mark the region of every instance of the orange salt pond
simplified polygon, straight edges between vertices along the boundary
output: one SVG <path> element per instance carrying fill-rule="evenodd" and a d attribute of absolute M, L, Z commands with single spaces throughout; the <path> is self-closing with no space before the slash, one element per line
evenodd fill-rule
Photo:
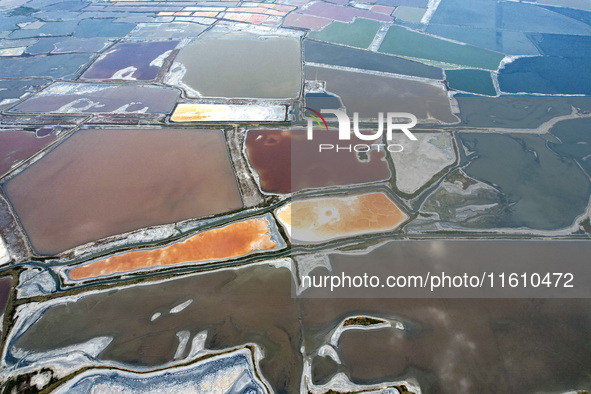
<path fill-rule="evenodd" d="M 230 224 L 226 226 L 202 232 L 187 239 L 162 248 L 141 250 L 121 254 L 70 269 L 67 273 L 71 280 L 81 280 L 103 276 L 109 276 L 139 270 L 144 270 L 159 267 L 192 262 L 201 262 L 228 259 L 247 255 L 254 252 L 279 249 L 285 246 L 284 242 L 275 233 L 275 225 L 271 217 L 266 216 Z"/>
<path fill-rule="evenodd" d="M 215 104 L 197 104 L 184 103 L 177 105 L 170 119 L 174 122 L 218 122 L 235 121 L 239 122 L 250 121 L 272 121 L 281 122 L 286 120 L 286 107 L 282 105 L 237 105 Z"/>
<path fill-rule="evenodd" d="M 394 230 L 409 217 L 383 192 L 370 193 L 341 197 L 315 198 L 296 200 L 278 209 L 276 214 L 279 221 L 289 234 L 294 242 L 309 243 L 316 243 L 344 237 Z"/>

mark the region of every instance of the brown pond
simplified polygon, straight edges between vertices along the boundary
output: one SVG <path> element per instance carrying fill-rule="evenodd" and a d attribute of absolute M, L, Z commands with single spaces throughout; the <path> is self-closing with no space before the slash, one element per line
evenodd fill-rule
<path fill-rule="evenodd" d="M 81 343 L 99 336 L 113 336 L 114 340 L 98 357 L 104 360 L 113 360 L 135 365 L 156 365 L 172 360 L 178 344 L 176 331 L 189 330 L 193 336 L 203 330 L 209 330 L 205 348 L 216 349 L 253 342 L 263 346 L 262 372 L 277 392 L 298 392 L 302 368 L 300 346 L 304 346 L 306 355 L 312 355 L 326 342 L 335 328 L 347 317 L 359 314 L 401 320 L 406 329 L 354 330 L 344 332 L 338 344 L 338 352 L 343 363 L 337 367 L 348 374 L 354 382 L 363 383 L 415 377 L 426 393 L 495 393 L 563 392 L 590 387 L 591 299 L 369 299 L 291 298 L 292 279 L 288 269 L 268 266 L 252 266 L 233 271 L 220 271 L 153 284 L 112 290 L 83 297 L 78 301 L 52 307 L 22 335 L 9 344 L 26 351 L 45 351 Z M 463 253 L 490 254 L 499 249 L 499 243 L 492 241 L 478 242 L 477 248 L 469 241 L 452 241 L 459 257 Z M 551 241 L 551 247 L 569 258 L 577 258 L 586 249 L 577 244 Z M 545 261 L 546 250 L 532 247 L 532 242 L 513 241 L 526 253 L 541 261 Z M 433 241 L 421 241 L 415 258 L 407 263 L 414 264 L 430 255 Z M 169 314 L 170 309 L 191 299 L 192 303 L 179 313 Z M 151 322 L 154 313 L 163 314 Z"/>
<path fill-rule="evenodd" d="M 178 345 L 177 331 L 186 330 L 193 336 L 204 330 L 208 331 L 205 347 L 209 349 L 222 349 L 250 342 L 264 347 L 265 357 L 261 362 L 262 373 L 278 392 L 292 393 L 297 391 L 302 363 L 299 353 L 300 333 L 295 302 L 291 295 L 291 276 L 289 270 L 273 268 L 268 266 L 255 266 L 236 271 L 226 270 L 207 275 L 194 276 L 157 284 L 110 291 L 84 297 L 74 303 L 55 306 L 45 313 L 42 318 L 17 341 L 17 347 L 35 351 L 43 351 L 80 343 L 99 336 L 115 336 L 113 340 L 98 358 L 105 360 L 113 360 L 137 366 L 155 366 L 172 360 Z M 172 308 L 190 300 L 194 301 L 179 313 L 169 313 Z M 151 321 L 156 312 L 163 315 Z M 182 355 L 187 356 L 189 348 Z"/>
<path fill-rule="evenodd" d="M 261 188 L 264 192 L 275 193 L 288 193 L 306 189 L 333 186 L 349 185 L 386 180 L 390 178 L 390 173 L 383 148 L 379 151 L 373 150 L 365 154 L 360 154 L 346 150 L 319 150 L 319 144 L 346 145 L 354 145 L 363 143 L 371 145 L 372 141 L 363 141 L 353 138 L 345 143 L 338 141 L 338 131 L 316 131 L 312 140 L 308 140 L 306 130 L 300 129 L 294 130 L 252 130 L 248 131 L 245 144 L 247 157 L 251 166 L 258 175 Z"/>
<path fill-rule="evenodd" d="M 591 357 L 588 350 L 591 337 L 587 328 L 591 321 L 589 300 L 506 299 L 488 300 L 462 299 L 392 300 L 355 301 L 346 308 L 354 307 L 394 312 L 410 320 L 411 329 L 406 331 L 391 329 L 367 330 L 348 330 L 342 334 L 339 344 L 339 351 L 344 368 L 355 383 L 367 383 L 398 379 L 402 376 L 416 376 L 424 392 L 449 393 L 509 393 L 564 392 L 570 389 L 589 388 L 590 380 L 587 372 L 591 367 Z M 313 314 L 326 309 L 317 305 Z M 363 308 L 364 303 L 374 306 Z M 339 309 L 334 303 L 330 308 Z"/>
<path fill-rule="evenodd" d="M 301 84 L 301 49 L 299 39 L 291 37 L 261 36 L 245 33 L 224 33 L 210 30 L 183 48 L 175 59 L 175 63 L 180 64 L 184 70 L 181 82 L 193 90 L 188 92 L 189 96 L 195 96 L 197 92 L 205 97 L 250 98 L 298 98 Z"/>
<path fill-rule="evenodd" d="M 0 177 L 8 172 L 12 166 L 30 157 L 54 141 L 56 137 L 55 134 L 45 136 L 42 138 L 37 138 L 34 132 L 20 131 L 0 131 Z"/>
<path fill-rule="evenodd" d="M 241 199 L 221 131 L 211 130 L 149 129 L 91 129 L 78 131 L 39 161 L 2 186 L 17 213 L 36 251 L 42 254 L 54 254 L 91 241 L 145 227 L 221 213 L 242 208 Z"/>

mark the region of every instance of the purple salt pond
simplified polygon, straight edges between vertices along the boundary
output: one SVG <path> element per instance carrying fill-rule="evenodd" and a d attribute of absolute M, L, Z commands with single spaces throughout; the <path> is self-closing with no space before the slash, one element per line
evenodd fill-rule
<path fill-rule="evenodd" d="M 10 112 L 25 113 L 156 113 L 170 113 L 179 95 L 178 89 L 144 85 L 120 85 L 65 83 L 56 83 L 13 108 Z"/>
<path fill-rule="evenodd" d="M 55 140 L 56 136 L 51 134 L 52 129 L 46 127 L 45 138 L 36 138 L 34 133 L 20 130 L 16 131 L 0 131 L 0 177 L 6 173 L 16 164 L 32 156 Z"/>
<path fill-rule="evenodd" d="M 154 80 L 157 76 L 164 62 L 171 54 L 172 50 L 176 48 L 178 41 L 162 41 L 158 42 L 131 42 L 119 43 L 111 48 L 104 54 L 82 75 L 82 79 L 104 79 L 149 80 Z"/>

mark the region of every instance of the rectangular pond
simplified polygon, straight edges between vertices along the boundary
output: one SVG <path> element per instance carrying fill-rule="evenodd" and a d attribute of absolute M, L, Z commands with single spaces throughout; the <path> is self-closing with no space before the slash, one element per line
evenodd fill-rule
<path fill-rule="evenodd" d="M 53 254 L 94 240 L 140 228 L 231 211 L 242 207 L 241 198 L 228 155 L 223 134 L 217 130 L 145 129 L 89 129 L 78 131 L 36 163 L 2 186 L 16 211 L 36 251 L 43 254 Z"/>

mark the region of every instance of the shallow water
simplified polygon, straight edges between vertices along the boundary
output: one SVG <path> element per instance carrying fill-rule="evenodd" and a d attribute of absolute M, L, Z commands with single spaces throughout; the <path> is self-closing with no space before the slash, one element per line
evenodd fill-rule
<path fill-rule="evenodd" d="M 222 132 L 214 130 L 143 129 L 90 129 L 77 132 L 39 161 L 8 182 L 3 187 L 37 252 L 44 254 L 53 254 L 90 241 L 144 227 L 230 211 L 242 207 L 241 199 L 229 159 Z"/>
<path fill-rule="evenodd" d="M 550 132 L 560 139 L 560 143 L 549 142 L 550 148 L 561 156 L 575 159 L 585 170 L 587 174 L 591 174 L 591 119 L 574 119 L 557 123 Z"/>
<path fill-rule="evenodd" d="M 590 304 L 589 300 L 479 300 L 468 299 L 464 300 L 431 300 L 424 302 L 413 300 L 379 300 L 381 312 L 392 311 L 411 321 L 414 327 L 409 330 L 383 329 L 372 331 L 349 330 L 344 333 L 339 344 L 339 350 L 345 367 L 354 382 L 365 383 L 397 379 L 408 375 L 417 377 L 424 392 L 451 393 L 565 392 L 570 389 L 587 389 L 591 383 L 587 372 L 591 366 L 589 352 L 581 351 L 581 343 L 589 343 L 590 335 L 584 327 L 591 323 L 591 316 L 588 311 Z"/>
<path fill-rule="evenodd" d="M 459 133 L 462 142 L 471 151 L 475 151 L 478 155 L 464 170 L 469 176 L 493 185 L 504 194 L 501 204 L 506 205 L 505 213 L 491 219 L 491 227 L 526 227 L 536 229 L 559 229 L 571 225 L 577 216 L 582 214 L 586 209 L 591 191 L 591 185 L 588 178 L 572 160 L 559 157 L 547 148 L 545 139 L 541 136 L 520 134 L 516 135 L 501 135 L 477 133 Z"/>
<path fill-rule="evenodd" d="M 60 54 L 60 55 L 13 58 L 0 58 L 0 75 L 4 75 L 14 77 L 34 77 L 71 78 L 75 78 L 80 70 L 91 61 L 92 56 L 88 54 Z"/>
<path fill-rule="evenodd" d="M 391 26 L 380 47 L 380 51 L 397 55 L 430 60 L 492 70 L 496 70 L 504 56 L 502 54 L 477 47 L 469 45 L 462 45 L 406 29 L 400 26 Z"/>
<path fill-rule="evenodd" d="M 179 96 L 179 91 L 173 88 L 148 85 L 125 85 L 103 84 L 92 84 L 60 82 L 52 85 L 41 92 L 21 103 L 10 111 L 19 113 L 134 113 L 138 114 L 153 113 L 169 114 Z"/>
<path fill-rule="evenodd" d="M 572 106 L 588 111 L 591 109 L 591 100 L 587 97 L 547 97 L 517 96 L 479 97 L 460 94 L 455 96 L 461 111 L 458 115 L 462 119 L 462 124 L 469 127 L 534 129 L 555 117 L 567 115 L 572 112 Z"/>
<path fill-rule="evenodd" d="M 444 393 L 565 391 L 588 388 L 590 383 L 591 352 L 582 351 L 581 346 L 591 341 L 590 332 L 585 329 L 591 322 L 591 299 L 419 299 L 291 298 L 292 277 L 287 269 L 268 266 L 252 266 L 233 271 L 220 271 L 143 286 L 137 286 L 85 296 L 78 301 L 52 307 L 29 329 L 12 344 L 26 351 L 44 351 L 80 343 L 102 335 L 116 337 L 98 357 L 103 360 L 113 360 L 136 366 L 154 366 L 171 360 L 178 345 L 176 331 L 187 330 L 193 335 L 208 329 L 206 349 L 218 349 L 253 342 L 262 346 L 266 355 L 261 364 L 262 372 L 277 392 L 294 392 L 299 387 L 302 364 L 299 348 L 303 343 L 305 355 L 311 355 L 327 342 L 331 332 L 347 317 L 359 314 L 397 320 L 404 324 L 405 330 L 345 331 L 337 349 L 344 363 L 337 368 L 348 373 L 358 383 L 374 382 L 411 376 L 417 378 L 424 392 L 440 392 Z M 478 256 L 502 254 L 506 247 L 496 241 L 406 241 L 414 251 L 407 262 L 415 265 L 422 259 L 434 258 L 446 250 L 465 263 Z M 586 255 L 588 247 L 578 247 L 582 243 L 515 241 L 509 244 L 516 257 L 542 261 L 562 253 L 573 257 Z M 316 368 L 316 376 L 327 380 L 336 367 L 330 363 Z M 169 313 L 172 308 L 191 299 L 192 303 L 179 313 Z M 349 256 L 348 259 L 362 262 L 368 256 Z M 150 322 L 155 312 L 163 314 Z M 9 354 L 9 364 L 17 361 Z"/>
<path fill-rule="evenodd" d="M 449 87 L 453 89 L 463 91 L 475 93 L 483 95 L 493 96 L 497 95 L 494 87 L 490 72 L 481 70 L 446 70 L 446 78 L 449 83 Z"/>
<path fill-rule="evenodd" d="M 591 66 L 591 58 L 584 57 L 539 56 L 541 57 L 528 57 L 520 58 L 506 65 L 504 69 L 500 71 L 498 77 L 500 90 L 504 92 L 515 93 L 573 94 L 591 94 L 591 76 L 586 72 Z"/>
<path fill-rule="evenodd" d="M 421 82 L 367 74 L 360 72 L 352 72 L 321 67 L 305 66 L 305 80 L 326 81 L 326 92 L 338 95 L 341 99 L 346 108 L 348 116 L 352 117 L 354 112 L 358 112 L 362 120 L 372 119 L 376 121 L 379 112 L 405 112 L 414 114 L 418 119 L 434 118 L 439 121 L 449 123 L 457 121 L 451 112 L 448 100 L 442 88 Z"/>
<path fill-rule="evenodd" d="M 332 65 L 384 72 L 414 76 L 433 79 L 442 80 L 443 78 L 442 70 L 436 67 L 429 66 L 421 63 L 390 55 L 362 50 L 348 47 L 310 40 L 304 40 L 304 51 L 305 61 L 315 63 Z"/>
<path fill-rule="evenodd" d="M 181 81 L 203 96 L 209 97 L 266 98 L 298 98 L 301 82 L 301 56 L 299 39 L 273 36 L 259 38 L 245 33 L 225 34 L 210 33 L 183 48 L 175 60 L 187 69 Z"/>
<path fill-rule="evenodd" d="M 128 42 L 118 44 L 109 49 L 105 57 L 94 62 L 91 66 L 82 76 L 83 79 L 124 79 L 141 80 L 145 81 L 155 79 L 166 57 L 164 57 L 160 63 L 154 61 L 162 56 L 168 51 L 172 51 L 178 43 L 178 41 L 163 41 L 161 42 Z"/>
<path fill-rule="evenodd" d="M 246 139 L 246 154 L 250 164 L 258 176 L 260 185 L 263 191 L 273 193 L 287 193 L 307 189 L 332 186 L 347 185 L 386 180 L 390 177 L 390 171 L 386 162 L 384 148 L 378 153 L 375 149 L 369 153 L 366 161 L 361 161 L 355 152 L 330 150 L 319 152 L 319 144 L 339 144 L 338 133 L 333 131 L 317 131 L 313 140 L 306 140 L 306 130 L 249 130 Z M 355 144 L 372 142 L 353 139 L 347 143 Z"/>
<path fill-rule="evenodd" d="M 246 268 L 239 271 L 220 271 L 207 275 L 189 277 L 154 285 L 133 287 L 84 297 L 76 302 L 51 308 L 44 316 L 16 342 L 16 346 L 35 351 L 42 351 L 83 342 L 98 336 L 107 335 L 116 337 L 100 355 L 99 359 L 117 361 L 135 366 L 155 366 L 172 360 L 178 344 L 177 331 L 188 330 L 192 336 L 204 330 L 208 331 L 205 349 L 221 349 L 253 342 L 262 346 L 266 355 L 261 364 L 262 373 L 278 392 L 296 392 L 300 382 L 299 378 L 302 362 L 298 351 L 300 338 L 295 301 L 291 296 L 291 275 L 287 269 L 278 269 L 264 266 Z M 180 313 L 168 313 L 172 308 L 190 299 L 195 300 Z M 158 312 L 162 313 L 161 317 L 150 322 L 151 317 Z"/>
<path fill-rule="evenodd" d="M 380 23 L 376 21 L 362 18 L 357 18 L 351 23 L 346 23 L 335 21 L 320 31 L 310 33 L 309 38 L 320 41 L 324 41 L 339 44 L 361 48 L 368 48 L 374 38 L 380 27 Z"/>
<path fill-rule="evenodd" d="M 32 156 L 39 151 L 57 139 L 55 135 L 46 135 L 42 138 L 37 138 L 33 132 L 21 131 L 0 131 L 0 177 L 8 172 L 13 165 Z"/>

